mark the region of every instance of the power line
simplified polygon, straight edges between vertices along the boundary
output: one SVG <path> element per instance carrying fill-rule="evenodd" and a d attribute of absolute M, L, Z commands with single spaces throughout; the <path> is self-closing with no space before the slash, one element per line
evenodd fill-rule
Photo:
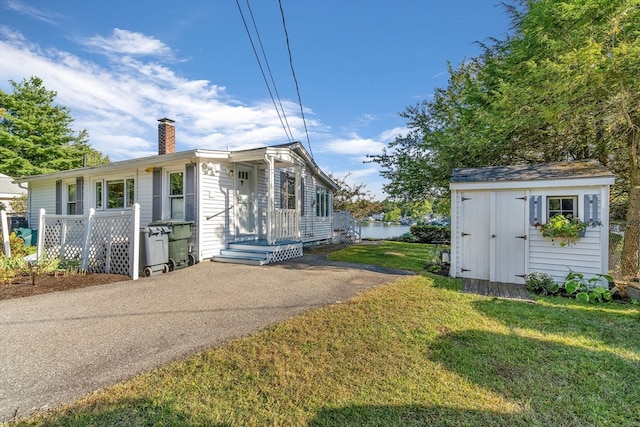
<path fill-rule="evenodd" d="M 235 0 L 239 11 L 246 31 L 248 36 L 257 61 L 266 86 L 275 108 L 282 126 L 290 142 L 294 142 L 294 139 L 290 129 L 283 119 L 270 87 L 269 83 L 266 76 L 252 37 L 240 5 L 239 0 Z M 255 27 L 255 20 L 254 25 Z M 266 54 L 265 59 L 266 61 Z M 256 30 L 257 33 L 257 27 Z M 263 52 L 264 55 L 264 49 Z M 283 112 L 284 115 L 284 109 Z"/>
<path fill-rule="evenodd" d="M 293 64 L 292 56 L 290 46 L 288 33 L 286 25 L 284 13 L 281 0 L 278 0 L 282 18 L 283 27 L 285 35 L 287 48 L 289 57 L 290 66 L 295 84 L 296 92 L 298 97 L 298 101 L 300 108 L 301 115 L 303 122 L 310 153 L 313 158 L 313 155 L 306 120 L 304 114 L 298 83 Z"/>
<path fill-rule="evenodd" d="M 291 137 L 291 142 L 295 139 L 293 136 L 290 125 L 289 125 L 285 110 L 282 104 L 280 96 L 277 89 L 277 86 L 274 79 L 262 41 L 249 2 L 249 0 L 246 0 L 247 6 L 251 17 L 255 32 L 257 36 L 265 63 L 277 98 L 284 121 Z"/>

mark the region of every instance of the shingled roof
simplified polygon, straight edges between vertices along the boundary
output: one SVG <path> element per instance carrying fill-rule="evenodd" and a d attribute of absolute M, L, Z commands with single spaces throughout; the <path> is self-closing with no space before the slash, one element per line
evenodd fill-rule
<path fill-rule="evenodd" d="M 530 181 L 538 180 L 575 179 L 601 177 L 613 177 L 614 175 L 604 167 L 595 161 L 575 161 L 573 162 L 530 164 L 473 168 L 454 168 L 450 183 L 476 182 Z"/>

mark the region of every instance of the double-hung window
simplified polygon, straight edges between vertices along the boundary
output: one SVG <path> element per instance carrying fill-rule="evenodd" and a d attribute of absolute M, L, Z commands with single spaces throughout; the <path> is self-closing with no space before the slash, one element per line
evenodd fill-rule
<path fill-rule="evenodd" d="M 318 189 L 316 192 L 316 216 L 321 217 L 328 217 L 330 210 L 330 197 L 328 192 L 324 189 Z"/>
<path fill-rule="evenodd" d="M 296 209 L 296 198 L 295 185 L 296 181 L 294 176 L 288 176 L 287 179 L 287 208 L 290 209 Z"/>
<path fill-rule="evenodd" d="M 170 219 L 184 219 L 184 172 L 174 172 L 169 174 L 169 197 Z"/>
<path fill-rule="evenodd" d="M 67 184 L 67 214 L 71 215 L 75 215 L 77 212 L 77 183 Z"/>

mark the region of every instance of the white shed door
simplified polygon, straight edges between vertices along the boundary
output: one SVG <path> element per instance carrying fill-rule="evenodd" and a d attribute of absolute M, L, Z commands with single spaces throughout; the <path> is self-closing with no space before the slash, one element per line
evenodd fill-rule
<path fill-rule="evenodd" d="M 493 212 L 491 240 L 491 281 L 524 284 L 526 238 L 525 209 L 527 205 L 524 191 L 502 191 L 493 193 Z"/>
<path fill-rule="evenodd" d="M 479 192 L 467 192 L 461 194 L 462 220 L 462 229 L 460 235 L 462 246 L 462 262 L 460 270 L 462 277 L 489 280 L 490 268 L 489 270 L 490 253 L 489 246 L 490 242 L 489 238 L 490 230 L 490 193 L 485 191 Z"/>

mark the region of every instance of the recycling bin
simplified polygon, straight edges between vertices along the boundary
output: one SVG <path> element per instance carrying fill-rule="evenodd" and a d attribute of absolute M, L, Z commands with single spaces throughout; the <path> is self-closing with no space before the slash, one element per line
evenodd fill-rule
<path fill-rule="evenodd" d="M 150 226 L 155 226 L 170 227 L 170 231 L 168 237 L 168 261 L 169 271 L 193 265 L 196 259 L 189 252 L 189 247 L 188 242 L 192 235 L 192 229 L 193 221 L 168 220 L 166 221 L 157 221 L 150 224 Z"/>
<path fill-rule="evenodd" d="M 168 237 L 171 230 L 168 226 L 149 226 L 141 228 L 140 268 L 145 277 L 147 277 L 160 272 L 164 273 L 169 271 L 169 252 Z"/>

